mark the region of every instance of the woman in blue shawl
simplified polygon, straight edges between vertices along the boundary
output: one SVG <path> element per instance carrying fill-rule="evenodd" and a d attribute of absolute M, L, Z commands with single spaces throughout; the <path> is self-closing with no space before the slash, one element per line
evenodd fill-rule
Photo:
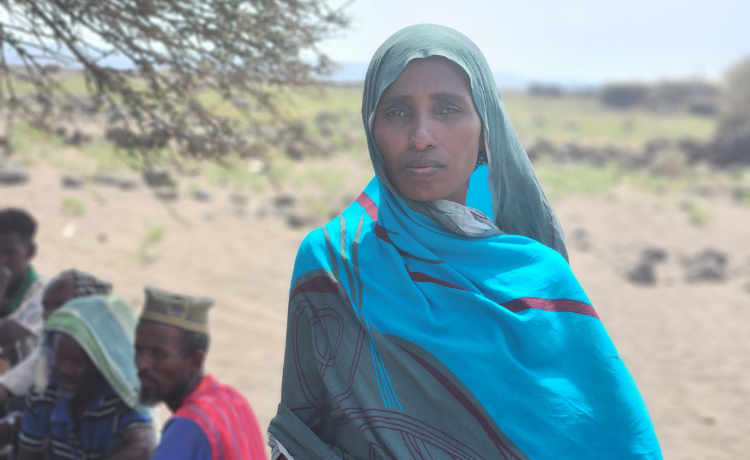
<path fill-rule="evenodd" d="M 268 431 L 275 458 L 301 459 L 661 459 L 658 441 L 640 395 L 590 302 L 569 268 L 562 231 L 508 119 L 486 60 L 473 43 L 459 32 L 435 25 L 417 25 L 401 30 L 386 41 L 372 59 L 366 78 L 362 109 L 369 150 L 376 176 L 358 199 L 333 221 L 309 234 L 299 249 L 291 287 L 281 403 Z"/>

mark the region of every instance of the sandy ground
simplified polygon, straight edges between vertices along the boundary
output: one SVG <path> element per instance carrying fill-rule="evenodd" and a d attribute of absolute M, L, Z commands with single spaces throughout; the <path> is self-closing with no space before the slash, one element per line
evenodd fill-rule
<path fill-rule="evenodd" d="M 589 232 L 589 248 L 570 243 L 571 264 L 641 388 L 667 459 L 745 459 L 750 447 L 750 206 L 733 203 L 728 197 L 702 198 L 712 218 L 702 229 L 691 226 L 680 206 L 681 196 L 655 196 L 626 188 L 598 197 L 567 196 L 554 201 L 567 235 L 580 228 Z M 62 172 L 43 162 L 31 168 L 32 180 L 23 186 L 0 187 L 0 205 L 28 208 L 40 221 L 36 267 L 48 276 L 70 267 L 81 268 L 113 282 L 119 294 L 140 309 L 144 284 L 217 299 L 211 315 L 212 345 L 206 367 L 217 377 L 241 390 L 252 404 L 263 428 L 273 416 L 279 399 L 284 343 L 287 295 L 296 249 L 307 230 L 289 229 L 283 221 L 271 215 L 262 218 L 230 204 L 228 190 L 211 190 L 215 200 L 206 204 L 183 198 L 168 208 L 142 186 L 130 192 L 91 184 L 80 190 L 63 189 L 59 183 Z M 686 283 L 679 260 L 710 246 L 728 253 L 731 278 L 721 283 Z M 623 280 L 622 271 L 644 246 L 662 246 L 671 256 L 658 272 L 660 281 L 654 288 L 635 285 Z M 83 215 L 77 218 L 61 212 L 61 200 L 73 197 L 86 205 Z M 154 224 L 165 228 L 164 238 L 142 251 L 141 241 Z"/>

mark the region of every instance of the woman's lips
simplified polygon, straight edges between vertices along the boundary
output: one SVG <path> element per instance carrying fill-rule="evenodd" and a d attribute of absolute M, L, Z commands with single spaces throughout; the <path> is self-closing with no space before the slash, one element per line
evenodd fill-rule
<path fill-rule="evenodd" d="M 443 164 L 435 160 L 427 159 L 416 159 L 405 163 L 402 169 L 408 175 L 419 177 L 429 177 L 438 173 L 444 168 Z"/>

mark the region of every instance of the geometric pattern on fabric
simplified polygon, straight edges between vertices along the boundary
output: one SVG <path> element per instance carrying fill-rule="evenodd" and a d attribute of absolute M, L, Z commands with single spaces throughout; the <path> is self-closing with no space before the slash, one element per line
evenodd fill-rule
<path fill-rule="evenodd" d="M 310 421 L 307 426 L 320 427 L 323 440 L 329 424 L 338 431 L 337 446 L 327 446 L 342 459 L 354 458 L 373 459 L 398 458 L 419 460 L 426 459 L 506 459 L 521 460 L 527 458 L 500 429 L 464 385 L 443 365 L 426 351 L 398 337 L 381 335 L 377 330 L 367 331 L 350 307 L 342 309 L 331 305 L 347 305 L 337 282 L 329 272 L 321 270 L 300 277 L 292 290 L 289 334 L 292 357 L 285 365 L 294 366 L 295 382 L 284 381 L 283 388 L 294 385 L 302 397 L 286 408 L 294 417 Z M 377 368 L 372 362 L 375 356 L 366 349 L 370 335 L 384 361 L 391 367 L 405 366 L 417 373 L 412 381 L 419 382 L 419 387 L 405 386 L 399 381 L 393 381 L 397 393 L 402 396 L 402 410 L 383 408 L 375 374 Z M 298 452 L 293 438 L 285 436 L 283 424 L 273 422 L 270 429 L 286 448 Z M 317 383 L 324 378 L 329 391 L 322 393 Z M 461 426 L 462 438 L 455 437 L 455 426 Z M 450 412 L 451 418 L 443 417 Z"/>

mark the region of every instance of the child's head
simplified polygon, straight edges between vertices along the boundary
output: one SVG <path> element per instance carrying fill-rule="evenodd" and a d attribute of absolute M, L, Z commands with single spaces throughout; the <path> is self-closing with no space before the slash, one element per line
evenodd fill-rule
<path fill-rule="evenodd" d="M 36 252 L 36 246 L 34 240 L 37 227 L 36 221 L 26 212 L 20 209 L 6 208 L 0 210 L 0 271 L 4 268 L 10 271 L 10 283 L 14 283 L 23 278 L 27 271 L 29 262 Z"/>

